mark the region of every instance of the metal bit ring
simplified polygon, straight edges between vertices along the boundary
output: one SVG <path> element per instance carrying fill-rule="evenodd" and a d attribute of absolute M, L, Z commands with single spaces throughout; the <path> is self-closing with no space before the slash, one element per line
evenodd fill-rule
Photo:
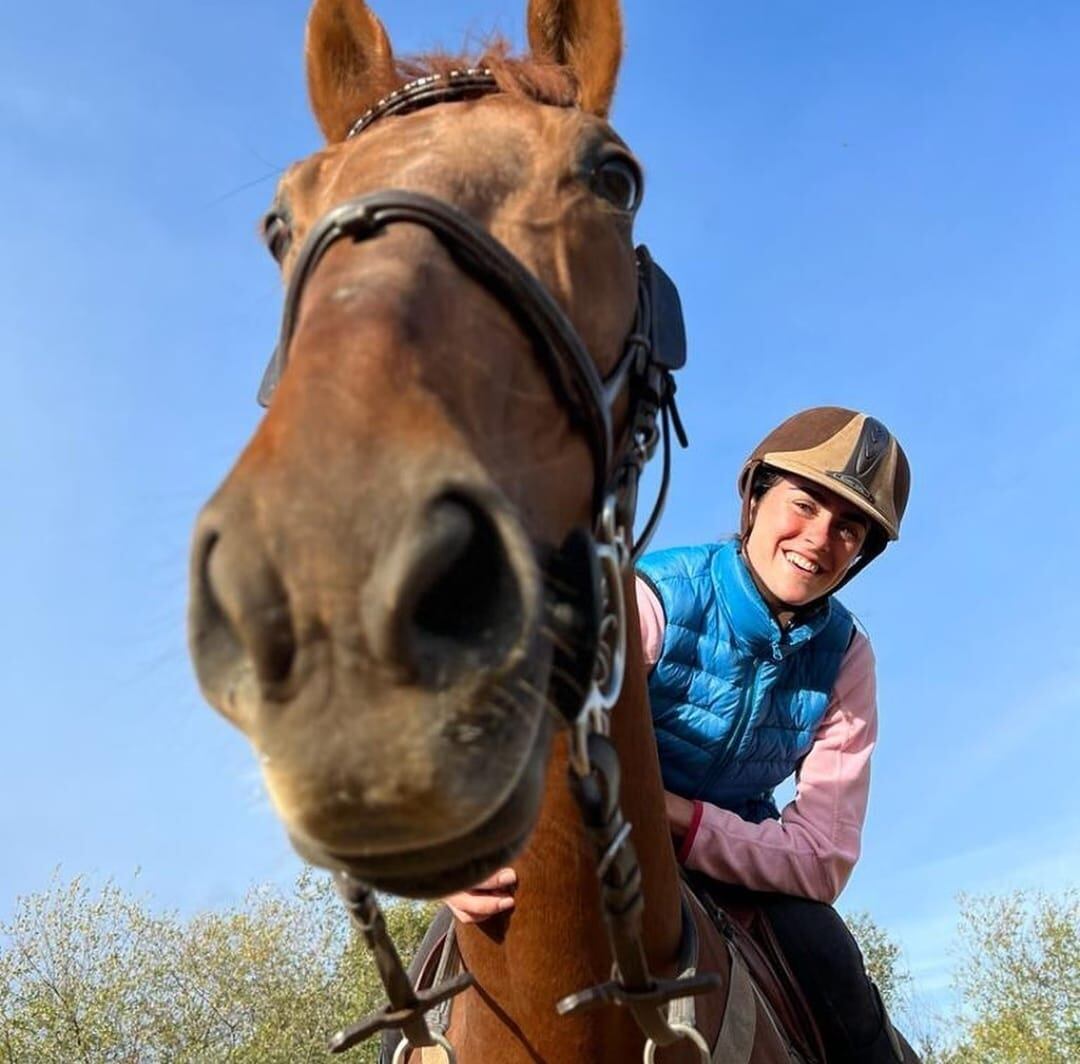
<path fill-rule="evenodd" d="M 669 1025 L 672 1032 L 689 1041 L 698 1049 L 701 1064 L 711 1064 L 711 1052 L 705 1039 L 696 1028 L 682 1023 L 673 1022 Z M 643 1064 L 654 1064 L 657 1046 L 653 1040 L 649 1039 L 646 1043 L 643 1056 Z"/>
<path fill-rule="evenodd" d="M 438 1033 L 432 1033 L 434 1044 L 441 1048 L 447 1055 L 447 1064 L 456 1064 L 457 1059 L 453 1047 L 445 1037 Z M 391 1064 L 404 1064 L 407 1053 L 416 1048 L 422 1048 L 411 1045 L 408 1040 L 403 1038 L 396 1048 Z"/>

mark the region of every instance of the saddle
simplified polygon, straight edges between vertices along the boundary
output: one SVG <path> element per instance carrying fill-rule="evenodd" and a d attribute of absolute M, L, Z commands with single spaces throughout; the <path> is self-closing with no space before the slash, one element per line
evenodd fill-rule
<path fill-rule="evenodd" d="M 779 1029 L 787 1036 L 792 1049 L 805 1064 L 825 1064 L 826 1058 L 822 1039 L 816 1021 L 765 912 L 751 891 L 719 883 L 706 877 L 683 870 L 684 880 L 718 929 L 732 944 L 747 966 L 755 986 L 771 1011 Z"/>

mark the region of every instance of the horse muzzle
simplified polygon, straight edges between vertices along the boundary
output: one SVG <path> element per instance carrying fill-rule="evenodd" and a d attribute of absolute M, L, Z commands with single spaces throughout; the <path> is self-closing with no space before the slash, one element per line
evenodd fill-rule
<path fill-rule="evenodd" d="M 259 755 L 273 801 L 301 855 L 320 865 L 345 869 L 381 889 L 425 896 L 468 885 L 520 848 L 538 812 L 550 725 L 545 696 L 551 651 L 539 633 L 543 597 L 533 547 L 506 501 L 488 484 L 460 476 L 437 476 L 359 521 L 313 520 L 300 501 L 274 506 L 229 482 L 200 516 L 192 556 L 190 642 L 200 684 L 209 701 L 249 736 Z M 304 515 L 301 525 L 267 527 L 266 515 Z M 342 528 L 354 530 L 350 541 L 342 543 Z"/>

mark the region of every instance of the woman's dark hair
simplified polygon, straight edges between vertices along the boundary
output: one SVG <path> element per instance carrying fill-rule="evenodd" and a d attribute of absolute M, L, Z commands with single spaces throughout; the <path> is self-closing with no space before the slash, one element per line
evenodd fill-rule
<path fill-rule="evenodd" d="M 750 503 L 759 501 L 770 489 L 779 483 L 783 476 L 781 472 L 772 467 L 763 464 L 756 469 L 749 487 L 748 496 L 743 501 L 740 532 L 734 537 L 744 546 L 749 533 L 750 527 Z"/>
<path fill-rule="evenodd" d="M 756 472 L 750 490 L 751 499 L 756 501 L 761 499 L 770 489 L 780 482 L 783 476 L 781 472 L 767 465 L 761 465 Z"/>

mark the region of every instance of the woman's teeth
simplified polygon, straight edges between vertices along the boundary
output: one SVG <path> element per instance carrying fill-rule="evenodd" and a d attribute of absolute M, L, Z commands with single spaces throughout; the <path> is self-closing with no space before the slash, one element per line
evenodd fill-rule
<path fill-rule="evenodd" d="M 799 554 L 791 551 L 785 551 L 784 555 L 787 560 L 797 568 L 809 574 L 816 574 L 820 572 L 820 566 Z"/>

